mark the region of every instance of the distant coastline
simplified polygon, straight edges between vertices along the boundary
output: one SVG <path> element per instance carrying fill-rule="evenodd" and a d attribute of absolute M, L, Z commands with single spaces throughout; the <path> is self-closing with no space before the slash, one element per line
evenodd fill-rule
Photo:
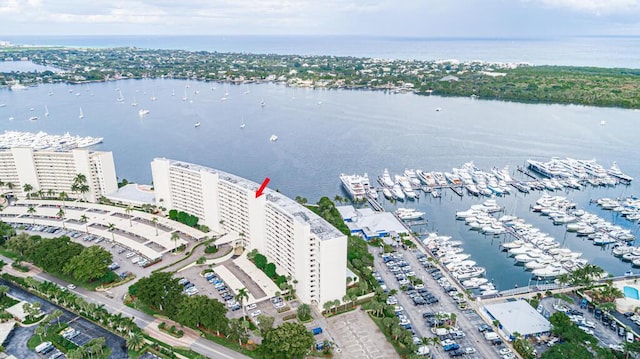
<path fill-rule="evenodd" d="M 237 53 L 221 53 L 201 51 L 167 50 L 147 50 L 135 48 L 108 48 L 104 49 L 15 46 L 0 47 L 0 55 L 6 61 L 17 60 L 30 61 L 38 65 L 63 70 L 59 72 L 47 70 L 39 72 L 5 72 L 0 75 L 0 86 L 10 87 L 35 85 L 43 83 L 81 83 L 134 78 L 172 78 L 235 83 L 240 84 L 248 83 L 275 82 L 294 87 L 379 90 L 401 93 L 465 97 L 533 103 L 551 103 L 640 109 L 640 102 L 636 89 L 640 87 L 640 70 L 630 69 L 560 66 L 533 66 L 527 63 L 510 63 L 448 60 L 430 61 L 406 60 L 384 60 L 368 58 Z"/>

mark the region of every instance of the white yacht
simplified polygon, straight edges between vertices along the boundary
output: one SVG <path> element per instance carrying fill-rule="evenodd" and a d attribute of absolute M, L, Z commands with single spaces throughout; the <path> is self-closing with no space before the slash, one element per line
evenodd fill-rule
<path fill-rule="evenodd" d="M 392 190 L 393 196 L 397 199 L 403 201 L 405 198 L 405 194 L 402 190 L 402 188 L 400 185 L 396 184 L 394 186 L 393 184 Z"/>
<path fill-rule="evenodd" d="M 143 117 L 149 114 L 150 112 L 149 110 L 145 109 L 140 109 L 138 113 L 140 117 Z"/>
<path fill-rule="evenodd" d="M 383 172 L 382 179 L 383 184 L 388 187 L 393 187 L 394 183 L 390 176 L 388 169 L 385 168 Z"/>
<path fill-rule="evenodd" d="M 363 200 L 366 199 L 367 190 L 369 187 L 369 179 L 366 173 L 362 176 L 354 174 L 352 175 L 342 174 L 341 173 L 339 177 L 341 181 L 343 186 L 351 198 L 355 201 Z"/>
<path fill-rule="evenodd" d="M 269 139 L 269 141 L 274 142 L 278 140 L 278 136 L 277 136 L 274 134 L 273 133 Z"/>
<path fill-rule="evenodd" d="M 194 122 L 194 127 L 198 127 L 202 124 L 200 122 L 196 122 L 195 124 Z"/>
<path fill-rule="evenodd" d="M 415 220 L 423 218 L 423 217 L 425 213 L 423 212 L 418 211 L 414 209 L 406 208 L 401 207 L 396 210 L 395 213 L 398 217 L 399 218 L 403 220 Z"/>

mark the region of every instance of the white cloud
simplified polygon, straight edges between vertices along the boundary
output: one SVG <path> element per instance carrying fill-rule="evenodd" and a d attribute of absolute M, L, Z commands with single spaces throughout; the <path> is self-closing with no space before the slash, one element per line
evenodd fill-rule
<path fill-rule="evenodd" d="M 571 10 L 590 13 L 598 15 L 613 14 L 623 14 L 631 10 L 635 10 L 636 11 L 640 9 L 640 0 L 524 0 L 524 2 L 539 3 L 549 7 L 564 8 Z"/>

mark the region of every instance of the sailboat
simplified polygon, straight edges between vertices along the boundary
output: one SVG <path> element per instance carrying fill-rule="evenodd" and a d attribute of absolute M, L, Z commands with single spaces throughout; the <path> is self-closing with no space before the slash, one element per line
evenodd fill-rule
<path fill-rule="evenodd" d="M 156 101 L 157 99 L 157 97 L 155 95 L 155 90 L 152 91 L 151 101 Z"/>
<path fill-rule="evenodd" d="M 117 92 L 118 90 L 119 95 L 117 99 L 118 102 L 124 102 L 125 100 L 125 99 L 122 94 L 121 90 L 118 87 Z"/>
<path fill-rule="evenodd" d="M 46 104 L 45 107 L 45 114 L 44 112 L 45 117 L 48 117 L 49 116 L 49 112 Z"/>
<path fill-rule="evenodd" d="M 188 99 L 187 95 L 187 91 L 185 86 L 184 97 L 183 96 L 182 100 L 185 101 Z"/>
<path fill-rule="evenodd" d="M 133 102 L 131 104 L 132 107 L 134 107 L 138 106 L 138 104 L 134 95 Z"/>
<path fill-rule="evenodd" d="M 261 102 L 261 107 L 264 107 L 265 106 L 265 102 L 263 99 Z"/>
<path fill-rule="evenodd" d="M 244 118 L 242 118 L 242 122 L 240 126 L 241 129 L 245 127 Z"/>
<path fill-rule="evenodd" d="M 246 90 L 245 90 L 244 94 L 249 94 L 250 92 L 248 86 L 246 86 Z"/>
<path fill-rule="evenodd" d="M 83 119 L 84 117 L 83 112 L 81 107 L 80 106 L 79 115 L 79 119 Z"/>
<path fill-rule="evenodd" d="M 175 96 L 175 89 L 172 89 L 172 93 L 171 96 Z"/>
<path fill-rule="evenodd" d="M 54 93 L 53 94 L 53 90 L 51 87 L 48 93 L 48 96 L 52 96 Z"/>

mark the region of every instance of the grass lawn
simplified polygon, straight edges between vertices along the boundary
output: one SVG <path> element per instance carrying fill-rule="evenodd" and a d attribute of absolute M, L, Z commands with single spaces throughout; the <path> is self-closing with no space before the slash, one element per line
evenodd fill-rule
<path fill-rule="evenodd" d="M 249 350 L 244 347 L 239 345 L 236 341 L 231 341 L 224 337 L 219 337 L 215 335 L 205 332 L 206 339 L 210 340 L 216 343 L 224 346 L 230 349 L 248 356 L 254 358 L 260 358 L 261 356 L 255 351 Z"/>
<path fill-rule="evenodd" d="M 20 301 L 10 297 L 6 295 L 2 295 L 4 296 L 0 297 L 0 308 L 6 309 L 20 302 Z"/>

